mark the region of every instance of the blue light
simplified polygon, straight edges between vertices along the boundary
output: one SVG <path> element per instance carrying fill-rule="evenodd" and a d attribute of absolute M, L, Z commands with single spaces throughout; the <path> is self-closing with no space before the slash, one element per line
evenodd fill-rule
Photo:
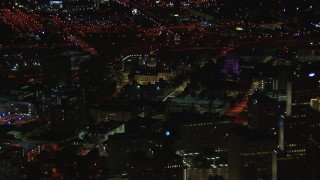
<path fill-rule="evenodd" d="M 166 136 L 170 136 L 170 132 L 168 131 L 166 131 L 165 134 Z"/>
<path fill-rule="evenodd" d="M 310 74 L 309 72 L 309 77 L 314 77 L 315 75 L 315 73 L 311 72 Z"/>
<path fill-rule="evenodd" d="M 279 125 L 282 126 L 284 126 L 284 121 L 279 121 Z"/>

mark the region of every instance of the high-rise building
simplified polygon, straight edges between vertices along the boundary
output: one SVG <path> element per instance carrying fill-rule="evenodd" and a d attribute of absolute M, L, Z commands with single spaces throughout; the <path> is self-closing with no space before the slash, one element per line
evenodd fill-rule
<path fill-rule="evenodd" d="M 271 179 L 272 175 L 272 163 L 273 151 L 277 145 L 277 140 L 275 136 L 264 131 L 258 130 L 254 130 L 248 127 L 237 127 L 232 129 L 229 136 L 228 156 L 229 174 L 229 179 L 245 180 L 262 179 Z"/>
<path fill-rule="evenodd" d="M 279 106 L 278 102 L 276 100 L 269 97 L 263 94 L 257 93 L 256 93 L 251 96 L 250 97 L 247 104 L 248 106 L 248 117 L 249 115 L 248 123 L 252 128 L 256 129 L 273 130 L 277 129 L 278 125 L 278 121 L 280 113 Z"/>
<path fill-rule="evenodd" d="M 240 74 L 239 61 L 236 57 L 235 53 L 233 52 L 228 52 L 224 61 L 224 65 L 222 69 L 222 72 L 227 75 L 238 75 Z"/>
<path fill-rule="evenodd" d="M 305 179 L 308 171 L 307 166 L 307 156 L 306 149 L 308 142 L 312 144 L 312 141 L 308 141 L 308 138 L 314 134 L 310 129 L 310 127 L 315 126 L 313 119 L 310 113 L 311 108 L 310 105 L 310 101 L 320 95 L 319 78 L 313 73 L 299 72 L 287 82 L 287 91 L 286 110 L 284 115 L 282 115 L 279 121 L 279 146 L 280 150 L 277 151 L 277 173 L 276 177 L 279 179 L 291 179 L 295 178 L 301 179 Z"/>
<path fill-rule="evenodd" d="M 211 148 L 216 150 L 220 152 L 226 152 L 227 150 L 228 129 L 230 128 L 233 118 L 231 117 L 221 116 L 217 113 L 218 114 L 211 113 L 197 114 L 182 112 L 178 113 L 172 113 L 169 115 L 169 119 L 165 126 L 168 130 L 172 132 L 176 138 L 174 148 L 178 150 L 198 149 L 205 148 Z"/>
<path fill-rule="evenodd" d="M 81 128 L 84 127 L 86 119 L 86 112 L 84 104 L 84 99 L 82 91 L 79 87 L 75 86 L 62 86 L 56 88 L 52 90 L 52 100 L 50 116 L 50 123 L 52 131 L 58 133 L 73 134 L 80 131 Z"/>
<path fill-rule="evenodd" d="M 310 135 L 307 141 L 306 150 L 306 163 L 307 161 L 306 174 L 308 179 L 319 179 L 320 177 L 320 138 L 319 133 L 312 136 Z"/>
<path fill-rule="evenodd" d="M 273 92 L 271 91 L 276 91 L 278 90 L 279 80 L 272 78 L 268 78 L 261 80 L 261 90 L 264 91 L 271 92 L 269 91 Z"/>

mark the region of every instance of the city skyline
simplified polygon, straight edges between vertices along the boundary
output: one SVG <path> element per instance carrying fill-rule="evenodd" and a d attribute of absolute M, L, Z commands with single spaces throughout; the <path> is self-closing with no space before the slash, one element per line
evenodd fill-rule
<path fill-rule="evenodd" d="M 250 1 L 222 0 L 12 0 L 0 3 L 0 145 L 0 179 L 84 179 L 137 180 L 146 179 L 191 180 L 320 179 L 320 138 L 319 130 L 320 94 L 320 2 L 313 0 L 296 1 L 288 0 Z"/>

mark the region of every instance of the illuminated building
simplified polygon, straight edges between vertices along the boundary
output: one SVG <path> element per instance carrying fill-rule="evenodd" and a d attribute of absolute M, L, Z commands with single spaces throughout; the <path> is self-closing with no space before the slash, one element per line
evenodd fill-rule
<path fill-rule="evenodd" d="M 199 99 L 201 98 L 186 96 L 188 97 L 179 97 L 169 98 L 168 109 L 169 112 L 191 112 L 200 113 L 200 114 L 208 112 L 224 114 L 226 110 L 226 103 L 222 100 L 217 100 Z"/>
<path fill-rule="evenodd" d="M 297 53 L 297 58 L 304 60 L 318 59 L 319 60 L 320 58 L 319 53 L 319 49 L 317 48 L 309 48 L 305 47 L 307 48 L 300 48 L 298 49 L 296 55 Z"/>
<path fill-rule="evenodd" d="M 226 166 L 222 166 L 220 167 L 203 167 L 189 168 L 184 170 L 184 179 L 187 180 L 191 179 L 192 180 L 207 180 L 216 176 L 216 177 L 220 177 L 220 179 L 225 178 L 223 179 L 227 179 L 228 175 L 227 173 L 228 171 L 228 167 Z"/>
<path fill-rule="evenodd" d="M 52 89 L 51 97 L 50 120 L 50 124 L 52 132 L 71 134 L 78 132 L 83 128 L 87 118 L 86 113 L 86 109 L 84 106 L 84 98 L 81 89 L 77 86 L 62 86 Z"/>
<path fill-rule="evenodd" d="M 251 129 L 247 127 L 237 127 L 232 129 L 229 136 L 228 156 L 229 174 L 228 179 L 246 180 L 257 179 L 271 179 L 272 175 L 272 163 L 273 151 L 277 145 L 277 139 L 272 135 L 263 131 L 259 130 L 259 131 Z"/>
<path fill-rule="evenodd" d="M 269 78 L 261 80 L 261 90 L 264 91 L 269 92 L 276 91 L 280 88 L 278 88 L 279 82 L 277 79 Z"/>
<path fill-rule="evenodd" d="M 59 0 L 50 0 L 50 7 L 53 9 L 62 9 L 63 7 L 63 1 Z"/>
<path fill-rule="evenodd" d="M 161 69 L 157 69 L 157 62 L 158 64 L 156 57 L 155 52 L 151 50 L 150 54 L 145 56 L 137 54 L 133 55 L 129 55 L 123 58 L 122 59 L 122 81 L 121 85 L 125 85 L 126 83 L 130 82 L 129 75 L 128 70 L 129 72 L 129 68 L 124 64 L 133 61 L 137 61 L 137 62 L 141 70 L 136 70 L 134 74 L 133 80 L 139 83 L 140 84 L 147 84 L 149 83 L 154 84 L 160 80 L 160 79 L 167 80 L 174 77 L 175 76 L 175 72 L 170 70 Z"/>
<path fill-rule="evenodd" d="M 152 68 L 155 68 L 157 65 L 157 61 L 155 52 L 151 50 L 148 56 L 144 57 L 145 58 L 140 59 L 139 64 L 140 66 L 144 66 Z"/>
<path fill-rule="evenodd" d="M 308 118 L 308 112 L 310 108 L 310 100 L 318 96 L 320 93 L 318 78 L 314 77 L 302 77 L 291 80 L 293 81 L 287 83 L 287 98 L 286 115 L 288 118 L 288 120 L 285 120 L 285 129 L 287 129 L 286 136 L 290 137 L 294 137 L 298 133 L 300 137 L 306 137 L 305 128 L 310 120 Z"/>
<path fill-rule="evenodd" d="M 65 6 L 68 11 L 75 12 L 80 12 L 78 11 L 82 12 L 96 10 L 99 8 L 99 2 L 95 0 L 81 1 L 77 1 L 71 0 L 73 1 L 70 1 L 66 3 L 65 2 Z"/>
<path fill-rule="evenodd" d="M 46 149 L 46 146 L 44 145 L 35 145 L 29 146 L 31 145 L 26 145 L 27 147 L 28 148 L 24 147 L 24 151 L 23 154 L 26 158 L 28 162 L 31 161 L 37 160 L 35 159 L 39 157 L 37 156 Z"/>
<path fill-rule="evenodd" d="M 307 141 L 306 150 L 306 160 L 307 164 L 306 173 L 308 179 L 319 179 L 320 177 L 320 144 L 319 133 L 315 133 L 312 135 L 310 135 Z M 319 131 L 319 126 L 316 131 L 320 132 Z M 317 115 L 319 116 L 319 112 Z"/>
<path fill-rule="evenodd" d="M 176 153 L 183 157 L 184 172 L 183 179 L 186 180 L 210 180 L 210 178 L 219 176 L 221 180 L 222 179 L 228 179 L 228 168 L 227 159 L 224 154 L 221 153 L 214 150 L 202 150 L 198 151 L 194 150 L 188 151 L 184 150 L 180 150 Z"/>
<path fill-rule="evenodd" d="M 147 83 L 156 84 L 154 83 L 159 82 L 160 79 L 167 80 L 175 76 L 176 75 L 172 72 L 157 72 L 153 73 L 149 72 L 139 72 L 138 70 L 134 76 L 135 81 L 139 83 L 140 84 L 149 84 Z"/>
<path fill-rule="evenodd" d="M 23 115 L 35 115 L 35 109 L 34 104 L 28 102 L 16 101 L 10 101 L 6 103 L 1 105 L 2 107 L 12 114 Z"/>
<path fill-rule="evenodd" d="M 320 92 L 319 85 L 319 78 L 315 73 L 303 72 L 295 73 L 296 76 L 291 79 L 287 84 L 287 92 L 286 111 L 280 120 L 279 145 L 280 150 L 277 154 L 277 175 L 278 179 L 289 178 L 296 178 L 305 179 L 308 169 L 306 168 L 307 162 L 307 150 L 308 139 L 310 135 L 314 134 L 314 131 L 310 131 L 310 127 L 315 127 L 317 124 L 312 116 L 310 104 L 314 98 L 319 96 Z"/>
<path fill-rule="evenodd" d="M 310 105 L 314 110 L 319 111 L 320 111 L 320 98 L 318 97 L 314 98 L 313 97 L 310 101 Z"/>
<path fill-rule="evenodd" d="M 228 52 L 224 61 L 224 66 L 223 64 L 222 72 L 226 75 L 239 75 L 240 73 L 240 71 L 238 61 L 239 61 L 236 57 L 236 56 L 234 52 Z"/>
<path fill-rule="evenodd" d="M 121 81 L 119 85 L 119 87 L 121 87 L 129 83 L 130 82 L 129 77 L 129 72 L 127 72 L 123 71 L 122 73 L 121 71 Z"/>
<path fill-rule="evenodd" d="M 184 112 L 180 113 L 173 113 L 169 114 L 168 120 L 165 124 L 165 128 L 172 131 L 173 136 L 176 137 L 174 147 L 177 150 L 195 150 L 205 148 L 211 148 L 219 152 L 223 152 L 227 151 L 227 144 L 228 134 L 227 132 L 231 125 L 233 118 L 222 116 L 218 114 L 208 113 L 202 115 Z"/>

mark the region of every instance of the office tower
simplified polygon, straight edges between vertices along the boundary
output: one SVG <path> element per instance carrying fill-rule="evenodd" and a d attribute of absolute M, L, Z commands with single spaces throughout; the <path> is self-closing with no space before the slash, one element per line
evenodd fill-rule
<path fill-rule="evenodd" d="M 255 129 L 267 130 L 271 131 L 272 130 L 277 129 L 278 124 L 279 112 L 279 105 L 277 101 L 263 94 L 259 93 L 256 93 L 249 97 L 248 104 L 248 115 L 249 117 L 248 122 L 249 126 Z"/>
<path fill-rule="evenodd" d="M 309 135 L 313 133 L 310 130 L 310 126 L 312 126 L 312 117 L 310 117 L 310 110 L 312 109 L 310 106 L 310 100 L 320 95 L 319 82 L 319 78 L 306 72 L 301 72 L 287 81 L 287 93 L 286 110 L 279 120 L 279 149 L 277 156 L 277 179 L 287 178 L 306 178 L 307 167 L 306 166 L 306 148 Z"/>
<path fill-rule="evenodd" d="M 83 96 L 82 91 L 79 87 L 75 86 L 61 86 L 53 89 L 52 94 L 52 102 L 50 112 L 50 121 L 51 129 L 53 132 L 65 134 L 73 134 L 80 131 L 80 129 L 84 127 L 86 120 L 86 109 L 83 103 Z"/>
<path fill-rule="evenodd" d="M 241 180 L 266 179 L 271 179 L 272 175 L 272 165 L 273 151 L 277 145 L 275 136 L 272 135 L 264 131 L 254 130 L 248 127 L 236 127 L 230 131 L 229 139 L 228 154 L 229 175 L 229 179 Z"/>

